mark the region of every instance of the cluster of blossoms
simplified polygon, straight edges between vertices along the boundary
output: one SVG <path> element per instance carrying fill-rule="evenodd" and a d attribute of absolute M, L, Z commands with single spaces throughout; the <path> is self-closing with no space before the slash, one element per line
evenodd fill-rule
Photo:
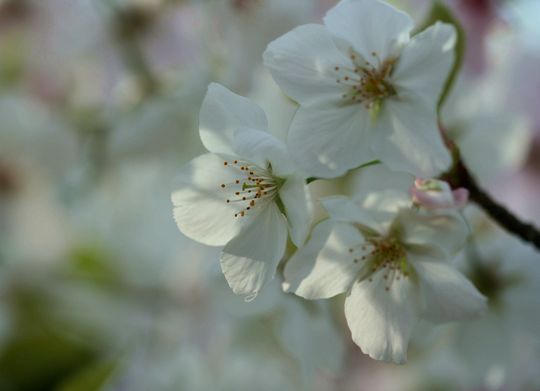
<path fill-rule="evenodd" d="M 401 363 L 405 361 L 408 342 L 418 320 L 445 322 L 474 316 L 485 308 L 485 298 L 452 264 L 453 257 L 466 243 L 468 227 L 460 212 L 468 197 L 466 189 L 452 190 L 446 182 L 434 178 L 450 168 L 452 159 L 439 130 L 436 106 L 454 60 L 455 28 L 439 22 L 411 37 L 413 23 L 409 16 L 378 0 L 343 0 L 326 14 L 323 25 L 311 24 L 298 27 L 269 44 L 263 60 L 282 91 L 300 105 L 291 123 L 286 143 L 268 133 L 267 119 L 261 107 L 217 84 L 211 84 L 202 105 L 200 116 L 200 138 L 209 152 L 192 160 L 182 169 L 177 190 L 172 193 L 175 221 L 186 236 L 207 245 L 223 247 L 220 258 L 223 273 L 234 293 L 254 299 L 267 282 L 280 271 L 283 289 L 306 299 L 325 299 L 346 292 L 345 315 L 355 343 L 374 359 Z M 313 227 L 313 202 L 308 183 L 314 178 L 341 178 L 348 172 L 347 179 L 355 183 L 347 194 L 318 199 L 328 216 Z"/>

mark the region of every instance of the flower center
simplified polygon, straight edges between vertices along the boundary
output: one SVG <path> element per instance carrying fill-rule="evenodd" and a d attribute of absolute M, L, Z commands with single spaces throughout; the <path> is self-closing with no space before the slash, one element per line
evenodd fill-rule
<path fill-rule="evenodd" d="M 229 169 L 234 170 L 236 179 L 230 183 L 221 183 L 220 188 L 227 192 L 228 198 L 224 201 L 228 204 L 234 204 L 238 205 L 238 210 L 234 215 L 235 218 L 243 217 L 276 198 L 279 189 L 283 182 L 283 180 L 272 175 L 271 164 L 265 169 L 251 163 L 244 161 L 235 160 L 231 161 L 224 161 L 223 165 Z"/>
<path fill-rule="evenodd" d="M 394 280 L 399 280 L 402 278 L 408 278 L 410 274 L 410 270 L 405 249 L 399 239 L 393 236 L 381 237 L 370 239 L 367 242 L 356 248 L 349 248 L 349 251 L 354 257 L 353 262 L 356 263 L 363 261 L 367 262 L 366 267 L 360 277 L 362 279 L 368 276 L 368 281 L 372 282 L 371 275 L 381 270 L 383 271 L 383 278 L 386 282 L 385 290 L 389 291 Z M 360 256 L 354 256 L 357 252 L 361 254 Z"/>
<path fill-rule="evenodd" d="M 378 63 L 375 65 L 369 61 L 354 53 L 349 56 L 352 61 L 352 67 L 335 66 L 334 69 L 339 77 L 335 80 L 339 85 L 344 85 L 348 87 L 348 91 L 340 96 L 346 103 L 356 103 L 363 104 L 369 110 L 373 109 L 380 105 L 385 98 L 396 95 L 396 91 L 391 83 L 390 79 L 395 61 L 394 59 L 389 59 L 382 62 L 375 51 L 371 54 Z"/>

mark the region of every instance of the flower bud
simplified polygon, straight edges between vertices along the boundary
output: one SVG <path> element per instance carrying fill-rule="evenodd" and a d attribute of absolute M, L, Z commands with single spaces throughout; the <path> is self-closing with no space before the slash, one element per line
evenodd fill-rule
<path fill-rule="evenodd" d="M 464 188 L 460 188 L 452 190 L 447 182 L 436 179 L 416 179 L 414 185 L 410 190 L 411 195 L 415 204 L 431 210 L 461 208 L 467 203 L 469 196 L 468 190 Z"/>

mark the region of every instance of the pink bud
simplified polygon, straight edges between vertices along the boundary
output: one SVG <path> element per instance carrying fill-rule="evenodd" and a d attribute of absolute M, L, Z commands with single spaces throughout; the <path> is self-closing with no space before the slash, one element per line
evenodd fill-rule
<path fill-rule="evenodd" d="M 463 188 L 452 190 L 447 182 L 435 179 L 430 179 L 426 180 L 420 179 L 416 179 L 413 187 L 411 187 L 410 192 L 414 203 L 427 209 L 433 210 L 440 209 L 445 209 L 462 208 L 468 202 L 469 193 L 467 189 Z"/>

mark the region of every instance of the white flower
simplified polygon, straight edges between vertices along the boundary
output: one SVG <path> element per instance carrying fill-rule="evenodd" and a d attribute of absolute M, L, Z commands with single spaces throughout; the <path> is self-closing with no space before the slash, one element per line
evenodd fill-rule
<path fill-rule="evenodd" d="M 206 245 L 219 246 L 225 245 L 220 258 L 222 270 L 229 284 L 235 293 L 255 297 L 265 282 L 273 277 L 277 266 L 284 254 L 289 230 L 293 242 L 298 246 L 302 245 L 309 231 L 311 202 L 303 178 L 296 175 L 294 166 L 290 160 L 285 145 L 266 133 L 267 121 L 263 111 L 258 106 L 217 84 L 211 84 L 202 106 L 200 116 L 200 134 L 203 144 L 210 152 L 194 159 L 182 169 L 179 179 L 179 187 L 172 195 L 175 219 L 180 230 L 187 236 Z"/>
<path fill-rule="evenodd" d="M 285 269 L 285 288 L 307 299 L 324 299 L 346 292 L 345 315 L 355 343 L 374 359 L 402 363 L 406 360 L 406 350 L 413 328 L 420 318 L 436 322 L 442 322 L 464 318 L 476 314 L 485 307 L 485 299 L 464 276 L 446 261 L 461 248 L 466 238 L 467 231 L 464 221 L 455 214 L 426 214 L 414 209 L 407 195 L 407 187 L 394 189 L 388 187 L 351 199 L 339 195 L 321 200 L 331 218 L 316 226 L 308 243 L 291 258 Z M 382 167 L 371 167 L 364 170 L 371 171 L 370 175 L 388 183 L 404 181 L 398 175 L 389 173 Z"/>
<path fill-rule="evenodd" d="M 413 24 L 409 16 L 382 2 L 371 0 L 343 1 L 327 13 L 323 25 L 312 24 L 300 26 L 269 44 L 264 56 L 265 63 L 284 92 L 299 103 L 300 107 L 291 125 L 288 142 L 299 163 L 311 176 L 334 177 L 377 157 L 393 169 L 412 173 L 420 177 L 433 177 L 447 168 L 451 160 L 440 135 L 437 122 L 436 105 L 442 88 L 454 59 L 455 30 L 452 26 L 438 23 L 409 39 Z"/>

